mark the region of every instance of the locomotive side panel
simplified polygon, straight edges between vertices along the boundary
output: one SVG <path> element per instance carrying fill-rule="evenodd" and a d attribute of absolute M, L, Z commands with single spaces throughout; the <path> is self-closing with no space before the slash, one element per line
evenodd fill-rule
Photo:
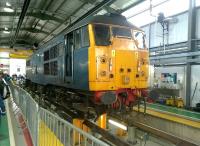
<path fill-rule="evenodd" d="M 84 47 L 86 48 L 81 48 L 77 50 L 74 51 L 74 62 L 73 64 L 74 68 L 73 72 L 74 76 L 73 81 L 74 79 L 74 86 L 76 89 L 80 89 L 87 90 L 89 89 L 88 80 L 88 47 Z"/>
<path fill-rule="evenodd" d="M 88 58 L 89 40 L 88 25 L 85 25 L 75 30 L 71 31 L 65 35 L 66 48 L 65 53 L 65 78 L 65 87 L 71 88 L 84 90 L 88 90 Z"/>
<path fill-rule="evenodd" d="M 57 43 L 53 45 L 47 49 L 44 49 L 43 54 L 43 62 L 41 62 L 43 70 L 43 76 L 40 82 L 47 84 L 61 86 L 63 86 L 64 80 L 64 64 L 63 66 L 64 58 L 64 44 L 62 40 Z"/>

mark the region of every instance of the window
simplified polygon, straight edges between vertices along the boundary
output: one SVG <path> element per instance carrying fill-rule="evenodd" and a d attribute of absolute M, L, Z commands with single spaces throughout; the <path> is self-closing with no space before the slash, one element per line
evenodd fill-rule
<path fill-rule="evenodd" d="M 75 49 L 77 49 L 81 48 L 81 29 L 79 29 L 75 31 Z"/>
<path fill-rule="evenodd" d="M 50 59 L 54 59 L 54 58 L 58 57 L 58 52 L 59 54 L 58 49 L 58 45 L 55 46 L 50 49 Z"/>
<path fill-rule="evenodd" d="M 170 17 L 171 16 L 185 11 L 188 10 L 189 6 L 189 0 L 152 0 L 152 6 L 153 8 L 151 14 L 150 13 L 150 5 L 149 0 L 146 0 L 122 13 L 129 21 L 130 22 L 139 27 L 155 22 L 155 16 L 157 16 L 159 12 L 163 12 L 166 17 Z M 195 0 L 198 1 L 200 0 Z"/>
<path fill-rule="evenodd" d="M 44 52 L 44 61 L 45 61 L 49 60 L 49 50 L 48 50 Z"/>
<path fill-rule="evenodd" d="M 132 38 L 131 30 L 126 28 L 112 27 L 112 32 L 114 37 L 119 37 L 128 38 Z"/>
<path fill-rule="evenodd" d="M 90 46 L 89 45 L 89 37 L 88 26 L 84 26 L 82 29 L 82 47 Z"/>
<path fill-rule="evenodd" d="M 50 62 L 50 74 L 55 76 L 56 74 L 57 76 L 58 70 L 57 61 L 54 61 Z"/>
<path fill-rule="evenodd" d="M 134 32 L 135 42 L 136 40 L 136 46 L 140 49 L 145 49 L 146 48 L 145 41 L 145 37 L 143 33 L 141 32 Z"/>
<path fill-rule="evenodd" d="M 54 47 L 50 49 L 50 59 L 53 59 L 54 57 Z"/>
<path fill-rule="evenodd" d="M 110 45 L 110 31 L 109 26 L 101 25 L 94 25 L 94 29 L 95 37 L 96 45 L 99 46 L 106 46 Z"/>
<path fill-rule="evenodd" d="M 44 66 L 44 73 L 45 75 L 49 75 L 50 72 L 49 63 L 45 63 Z"/>

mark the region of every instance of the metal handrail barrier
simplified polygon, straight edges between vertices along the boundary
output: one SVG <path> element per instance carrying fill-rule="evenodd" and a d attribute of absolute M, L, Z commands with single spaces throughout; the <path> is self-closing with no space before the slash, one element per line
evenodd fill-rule
<path fill-rule="evenodd" d="M 19 108 L 20 108 L 25 120 L 31 136 L 34 146 L 108 146 L 110 145 L 92 135 L 86 132 L 81 129 L 76 127 L 72 124 L 47 110 L 39 106 L 31 96 L 30 94 L 20 87 L 16 85 L 11 84 L 10 87 L 11 93 L 14 101 Z"/>
<path fill-rule="evenodd" d="M 110 145 L 104 142 L 84 131 L 83 130 L 76 127 L 70 123 L 54 114 L 43 108 L 40 108 L 40 117 L 45 123 L 48 128 L 53 131 L 64 146 L 76 146 L 74 145 L 83 146 L 90 146 L 88 145 L 95 146 L 108 146 Z M 79 140 L 77 142 L 73 141 L 73 137 L 76 132 L 78 134 L 78 138 Z"/>
<path fill-rule="evenodd" d="M 38 142 L 37 140 L 38 138 L 38 124 L 39 120 L 38 117 L 39 107 L 37 103 L 34 100 L 29 93 L 28 93 L 23 89 L 22 88 L 11 83 L 9 86 L 11 91 L 12 97 L 16 105 L 20 109 L 26 123 L 26 125 L 29 130 L 34 146 L 36 146 Z"/>

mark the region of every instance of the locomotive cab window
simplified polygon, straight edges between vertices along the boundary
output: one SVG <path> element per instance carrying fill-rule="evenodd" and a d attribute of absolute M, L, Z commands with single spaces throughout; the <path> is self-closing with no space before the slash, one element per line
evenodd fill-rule
<path fill-rule="evenodd" d="M 116 27 L 112 27 L 112 31 L 113 37 L 126 38 L 132 39 L 130 38 L 132 38 L 131 29 L 125 28 Z"/>
<path fill-rule="evenodd" d="M 94 25 L 95 40 L 97 46 L 106 46 L 110 45 L 110 30 L 109 26 L 103 25 Z"/>
<path fill-rule="evenodd" d="M 139 49 L 146 49 L 145 40 L 145 35 L 141 32 L 134 32 L 134 36 L 136 44 L 136 45 L 138 48 Z"/>

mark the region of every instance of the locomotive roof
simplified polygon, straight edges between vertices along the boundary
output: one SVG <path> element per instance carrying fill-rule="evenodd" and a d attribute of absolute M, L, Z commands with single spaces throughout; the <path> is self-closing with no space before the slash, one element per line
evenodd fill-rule
<path fill-rule="evenodd" d="M 72 25 L 68 27 L 58 35 L 54 38 L 49 41 L 38 48 L 45 48 L 51 44 L 55 44 L 58 40 L 62 40 L 59 38 L 61 38 L 68 33 L 80 27 L 88 24 L 99 23 L 106 24 L 117 25 L 122 26 L 129 27 L 136 30 L 142 31 L 142 30 L 134 25 L 133 25 L 129 22 L 127 20 L 124 16 L 115 14 L 111 14 L 107 15 L 98 15 L 90 17 L 87 18 L 80 21 L 73 25 L 72 23 Z"/>
<path fill-rule="evenodd" d="M 124 16 L 120 15 L 112 14 L 108 15 L 98 15 L 90 17 L 79 22 L 74 25 L 69 29 L 67 29 L 67 32 L 71 31 L 81 26 L 82 26 L 92 23 L 98 23 L 107 24 L 116 25 L 128 27 L 138 30 L 139 30 L 143 31 L 142 30 L 134 25 L 133 25 L 129 22 L 127 20 Z"/>

